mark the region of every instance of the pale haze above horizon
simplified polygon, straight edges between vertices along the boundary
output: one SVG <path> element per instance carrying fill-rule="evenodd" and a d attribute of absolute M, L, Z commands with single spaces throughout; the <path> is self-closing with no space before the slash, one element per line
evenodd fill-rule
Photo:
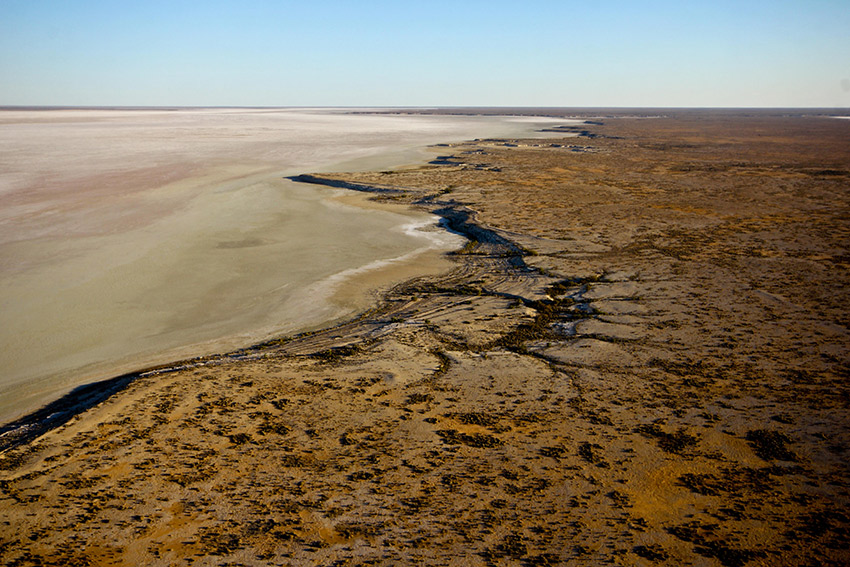
<path fill-rule="evenodd" d="M 471 0 L 450 2 L 311 1 L 112 1 L 0 0 L 0 105 L 47 106 L 548 106 L 571 107 L 850 107 L 850 3 L 846 0 L 698 2 L 685 1 L 609 2 Z"/>

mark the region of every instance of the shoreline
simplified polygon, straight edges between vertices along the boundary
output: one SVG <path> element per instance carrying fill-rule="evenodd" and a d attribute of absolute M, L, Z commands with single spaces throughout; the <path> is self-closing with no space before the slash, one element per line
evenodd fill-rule
<path fill-rule="evenodd" d="M 25 445 L 40 436 L 63 425 L 78 415 L 119 393 L 138 378 L 162 375 L 189 369 L 218 365 L 261 357 L 265 351 L 306 338 L 312 339 L 321 334 L 331 334 L 341 329 L 355 325 L 369 317 L 380 317 L 386 306 L 382 306 L 389 289 L 403 287 L 422 279 L 434 278 L 438 280 L 448 274 L 444 272 L 407 278 L 397 283 L 369 289 L 368 294 L 377 294 L 369 307 L 354 315 L 320 324 L 316 328 L 272 338 L 235 350 L 187 358 L 150 366 L 108 378 L 83 384 L 57 399 L 31 412 L 5 423 L 0 423 L 0 456 L 7 450 Z M 486 239 L 487 230 L 466 223 L 465 216 L 469 213 L 448 209 L 429 211 L 450 226 L 450 231 L 467 239 Z M 333 188 L 342 188 L 371 194 L 402 193 L 364 185 L 344 184 L 318 176 L 294 176 L 311 180 L 306 182 Z M 364 267 L 369 271 L 382 271 L 386 266 L 374 268 Z M 336 274 L 317 283 L 321 283 L 340 275 Z M 345 279 L 354 278 L 356 274 L 349 274 Z M 417 256 L 429 251 L 416 251 Z M 396 258 L 381 262 L 392 263 Z M 452 251 L 441 255 L 451 255 Z M 329 297 L 336 295 L 336 290 Z"/>
<path fill-rule="evenodd" d="M 134 352 L 110 361 L 111 365 L 119 371 L 111 373 L 103 368 L 105 363 L 96 362 L 35 377 L 43 381 L 54 374 L 62 382 L 77 382 L 79 387 L 85 388 L 91 384 L 123 376 L 142 373 L 151 368 L 172 365 L 182 361 L 199 357 L 214 357 L 250 346 L 267 338 L 291 334 L 287 327 L 297 326 L 297 332 L 313 330 L 348 319 L 372 301 L 368 298 L 378 290 L 398 281 L 401 264 L 408 264 L 411 272 L 449 269 L 438 250 L 446 248 L 451 239 L 447 237 L 442 245 L 423 231 L 412 232 L 406 229 L 413 222 L 426 230 L 431 221 L 415 211 L 396 206 L 369 203 L 358 195 L 353 199 L 345 199 L 330 193 L 316 195 L 317 200 L 330 210 L 359 211 L 398 216 L 394 230 L 402 230 L 410 240 L 415 239 L 417 247 L 399 256 L 393 256 L 331 273 L 284 297 L 286 301 L 313 305 L 306 321 L 274 320 L 268 325 L 238 333 L 175 346 L 155 352 Z M 36 395 L 46 400 L 25 413 L 0 422 L 0 433 L 12 423 L 27 418 L 29 413 L 37 413 L 63 396 Z M 355 290 L 348 280 L 359 275 L 367 289 Z M 132 359 L 148 359 L 148 363 L 133 363 Z M 75 377 L 92 377 L 82 384 Z M 13 387 L 26 388 L 29 383 L 25 382 Z M 314 293 L 320 289 L 326 289 L 329 293 Z M 245 340 L 248 335 L 255 338 Z"/>

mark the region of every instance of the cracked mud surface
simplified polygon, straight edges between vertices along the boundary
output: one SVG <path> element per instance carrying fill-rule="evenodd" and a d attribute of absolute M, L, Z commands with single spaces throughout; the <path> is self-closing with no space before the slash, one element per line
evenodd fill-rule
<path fill-rule="evenodd" d="M 38 438 L 6 449 L 0 456 L 0 557 L 8 565 L 723 565 L 842 565 L 850 562 L 848 319 L 850 121 L 813 117 L 683 112 L 660 119 L 610 118 L 563 131 L 581 136 L 547 140 L 483 140 L 439 148 L 439 162 L 400 171 L 335 175 L 333 180 L 376 191 L 376 198 L 427 207 L 470 238 L 450 275 L 411 281 L 390 291 L 379 306 L 355 320 L 328 330 L 269 343 L 235 355 L 208 359 L 176 371 L 137 377 L 121 392 Z"/>

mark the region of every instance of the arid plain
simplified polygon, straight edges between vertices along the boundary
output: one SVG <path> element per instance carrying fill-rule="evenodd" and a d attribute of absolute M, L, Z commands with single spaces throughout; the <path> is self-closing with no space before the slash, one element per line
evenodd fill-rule
<path fill-rule="evenodd" d="M 115 394 L 34 439 L 8 439 L 0 460 L 0 558 L 8 565 L 724 565 L 846 565 L 850 560 L 848 297 L 850 222 L 850 120 L 782 111 L 664 111 L 637 113 L 595 111 L 568 115 L 588 122 L 554 129 L 551 139 L 486 139 L 437 147 L 431 164 L 396 170 L 304 177 L 300 180 L 372 192 L 376 200 L 416 206 L 441 216 L 469 242 L 452 256 L 455 267 L 449 274 L 412 280 L 389 290 L 375 308 L 344 324 L 122 381 Z"/>

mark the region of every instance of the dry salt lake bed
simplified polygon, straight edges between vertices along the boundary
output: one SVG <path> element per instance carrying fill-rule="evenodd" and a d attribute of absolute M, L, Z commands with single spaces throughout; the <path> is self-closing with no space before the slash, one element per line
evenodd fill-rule
<path fill-rule="evenodd" d="M 414 259 L 389 264 L 402 283 L 390 285 L 372 269 L 320 277 L 305 301 L 311 313 L 328 297 L 361 313 L 317 330 L 183 368 L 143 376 L 59 425 L 32 420 L 0 436 L 0 562 L 23 566 L 373 565 L 544 566 L 558 565 L 839 566 L 850 564 L 850 346 L 848 244 L 850 240 L 850 122 L 809 110 L 547 110 L 585 123 L 553 120 L 546 141 L 520 134 L 454 143 L 438 148 L 435 163 L 392 169 L 375 157 L 338 155 L 308 170 L 275 166 L 245 184 L 244 169 L 217 183 L 197 181 L 209 165 L 194 164 L 148 193 L 123 172 L 125 210 L 110 207 L 110 184 L 82 185 L 101 194 L 83 201 L 102 213 L 73 215 L 75 200 L 55 188 L 62 213 L 54 220 L 34 206 L 27 231 L 55 244 L 41 260 L 61 267 L 66 258 L 88 259 L 96 281 L 119 281 L 98 266 L 100 257 L 150 267 L 143 248 L 120 239 L 129 233 L 163 258 L 202 258 L 191 270 L 176 261 L 173 281 L 192 280 L 185 319 L 175 315 L 158 328 L 176 330 L 216 309 L 238 277 L 243 252 L 272 265 L 281 235 L 262 213 L 284 219 L 287 206 L 331 216 L 356 204 L 371 220 L 358 226 L 399 240 L 433 217 L 396 208 L 404 202 L 439 216 L 468 242 L 446 259 L 453 269 L 410 280 L 405 266 L 424 264 L 421 247 L 434 247 L 428 257 L 438 259 L 445 232 L 426 232 L 386 257 Z M 278 182 L 294 170 L 330 187 L 347 182 L 374 193 L 369 208 L 394 204 L 386 229 L 372 227 L 375 218 L 362 199 L 328 192 L 329 201 Z M 371 116 L 356 124 L 397 124 L 400 131 L 436 124 L 490 124 L 486 118 Z M 289 292 L 272 291 L 233 301 L 232 310 L 254 316 Z M 357 280 L 381 288 L 381 302 L 365 311 L 353 307 Z M 289 111 L 303 119 L 355 124 L 354 118 Z M 225 273 L 221 295 L 194 270 Z M 423 161 L 399 143 L 394 165 Z M 225 204 L 212 223 L 199 213 L 217 199 Z M 168 280 L 152 295 L 181 297 Z M 540 127 L 495 119 L 494 129 Z M 88 238 L 103 249 L 72 255 Z M 250 146 L 250 156 L 273 150 L 268 143 Z M 28 210 L 25 190 L 16 197 L 19 212 Z M 246 158 L 229 145 L 228 153 L 244 168 Z M 353 264 L 385 266 L 387 261 L 363 258 Z M 189 228 L 184 240 L 161 238 Z M 241 227 L 256 216 L 256 233 Z M 456 132 L 461 139 L 485 135 Z"/>
<path fill-rule="evenodd" d="M 7 421 L 82 383 L 181 358 L 238 348 L 278 334 L 307 330 L 351 314 L 369 304 L 369 291 L 406 277 L 447 268 L 437 253 L 462 245 L 459 237 L 431 228 L 437 217 L 399 207 L 380 207 L 341 191 L 295 183 L 284 178 L 308 171 L 378 169 L 423 161 L 429 144 L 532 131 L 553 120 L 494 117 L 374 116 L 325 110 L 285 109 L 186 109 L 164 110 L 65 109 L 0 111 L 0 409 L 0 422 Z"/>

